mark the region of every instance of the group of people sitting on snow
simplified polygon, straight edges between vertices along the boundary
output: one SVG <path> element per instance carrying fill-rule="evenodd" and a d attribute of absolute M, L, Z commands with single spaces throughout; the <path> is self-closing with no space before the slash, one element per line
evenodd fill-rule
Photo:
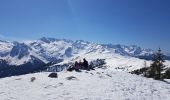
<path fill-rule="evenodd" d="M 67 70 L 70 71 L 76 70 L 74 71 L 80 72 L 81 69 L 85 70 L 89 70 L 87 71 L 91 70 L 89 69 L 94 70 L 92 67 L 93 66 L 90 66 L 88 62 L 84 57 L 83 62 L 79 61 L 80 62 L 76 61 L 75 61 L 74 65 L 69 67 Z"/>

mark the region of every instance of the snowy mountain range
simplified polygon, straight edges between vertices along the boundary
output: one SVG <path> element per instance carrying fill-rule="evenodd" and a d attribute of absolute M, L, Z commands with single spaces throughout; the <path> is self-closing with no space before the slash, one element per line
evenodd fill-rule
<path fill-rule="evenodd" d="M 138 58 L 142 58 L 149 59 L 154 53 L 154 51 L 150 49 L 144 49 L 140 47 L 134 45 L 128 46 L 123 45 L 103 44 L 99 44 L 81 40 L 74 41 L 70 40 L 63 39 L 47 38 L 43 37 L 43 38 L 37 40 L 21 42 L 12 42 L 4 41 L 0 40 L 0 70 L 8 69 L 9 66 L 27 66 L 29 70 L 29 68 L 34 69 L 34 67 L 39 68 L 46 65 L 50 63 L 55 64 L 66 61 L 70 61 L 79 60 L 82 58 L 86 58 L 90 59 L 92 58 L 96 59 L 100 58 L 101 59 L 105 59 L 107 58 L 108 60 L 114 58 L 114 61 L 118 60 L 117 58 L 121 58 L 122 59 L 121 63 L 122 62 L 125 61 L 129 62 L 132 58 L 133 60 L 132 61 L 133 65 L 135 60 L 137 59 L 143 63 L 143 60 L 139 60 Z M 132 65 L 123 64 L 126 66 L 130 66 Z M 119 61 L 115 64 L 120 63 L 120 62 Z M 122 64 L 118 65 L 118 66 L 122 65 L 123 66 Z M 11 68 L 15 68 L 17 67 L 13 67 Z M 137 62 L 136 65 L 138 64 Z"/>
<path fill-rule="evenodd" d="M 105 44 L 98 44 L 85 41 L 81 40 L 74 41 L 63 39 L 61 39 L 47 38 L 44 37 L 38 40 L 23 42 L 24 43 L 16 42 L 12 42 L 0 41 L 0 58 L 5 60 L 11 65 L 18 65 L 23 64 L 30 61 L 31 60 L 31 56 L 33 56 L 37 58 L 42 60 L 45 63 L 54 61 L 58 59 L 66 59 L 80 54 L 97 53 L 106 53 L 106 52 L 111 54 L 114 53 L 119 54 L 125 56 L 139 57 L 142 56 L 148 56 L 153 54 L 153 50 L 149 49 L 143 49 L 140 47 L 134 45 L 130 46 L 121 45 Z"/>

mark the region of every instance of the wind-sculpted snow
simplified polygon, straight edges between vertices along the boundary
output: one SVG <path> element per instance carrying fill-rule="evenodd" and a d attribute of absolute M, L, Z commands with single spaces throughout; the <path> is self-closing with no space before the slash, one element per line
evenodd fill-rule
<path fill-rule="evenodd" d="M 40 73 L 17 76 L 6 78 L 0 80 L 1 85 L 0 86 L 0 96 L 2 100 L 170 100 L 170 85 L 169 80 L 166 80 L 167 82 L 152 80 L 154 79 L 150 79 L 139 76 L 134 75 L 123 72 L 117 72 L 107 69 L 97 69 L 92 71 L 72 72 L 63 71 L 58 73 L 58 78 L 50 78 L 47 76 L 51 73 L 44 72 Z M 34 78 L 34 81 L 31 80 Z"/>

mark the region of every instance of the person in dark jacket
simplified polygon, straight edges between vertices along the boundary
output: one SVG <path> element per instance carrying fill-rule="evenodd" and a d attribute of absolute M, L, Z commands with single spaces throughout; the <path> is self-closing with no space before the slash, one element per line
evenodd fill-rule
<path fill-rule="evenodd" d="M 88 66 L 89 67 L 88 61 L 84 58 L 83 61 L 83 65 L 84 69 L 89 70 Z"/>
<path fill-rule="evenodd" d="M 81 64 L 76 61 L 74 67 L 75 71 L 80 71 L 80 67 L 82 66 L 79 65 Z"/>

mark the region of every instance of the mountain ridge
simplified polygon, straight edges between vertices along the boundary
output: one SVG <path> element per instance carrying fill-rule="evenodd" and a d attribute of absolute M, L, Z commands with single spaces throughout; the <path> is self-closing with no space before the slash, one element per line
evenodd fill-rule
<path fill-rule="evenodd" d="M 72 62 L 81 60 L 83 58 L 87 58 L 88 60 L 103 59 L 107 59 L 108 65 L 114 66 L 117 67 L 125 67 L 134 69 L 142 67 L 143 65 L 144 60 L 139 60 L 142 59 L 148 60 L 152 59 L 152 55 L 154 54 L 154 51 L 150 49 L 144 49 L 138 46 L 134 45 L 129 46 L 117 44 L 118 45 L 110 44 L 99 44 L 82 40 L 77 40 L 75 41 L 64 39 L 46 38 L 44 37 L 37 40 L 28 41 L 22 42 L 10 42 L 0 41 L 0 69 L 4 69 L 7 71 L 1 70 L 0 72 L 1 76 L 7 73 L 11 75 L 8 71 L 7 69 L 11 70 L 20 70 L 24 73 L 29 72 L 23 70 L 26 69 L 32 72 L 44 69 L 44 66 L 53 64 L 54 65 L 58 63 L 66 62 L 67 63 L 71 61 Z M 18 67 L 16 66 L 21 66 L 16 69 L 13 67 Z M 22 67 L 22 70 L 18 69 Z"/>
<path fill-rule="evenodd" d="M 27 42 L 10 42 L 0 41 L 0 44 L 2 48 L 0 50 L 0 55 L 1 59 L 5 58 L 7 56 L 14 57 L 12 55 L 15 50 L 13 49 L 18 49 L 18 51 L 14 53 L 21 53 L 17 55 L 14 55 L 20 58 L 20 59 L 27 55 L 31 55 L 36 54 L 36 56 L 38 55 L 45 62 L 49 62 L 56 58 L 59 59 L 64 59 L 70 57 L 71 57 L 76 54 L 82 53 L 99 52 L 99 53 L 106 52 L 114 53 L 119 54 L 124 56 L 128 56 L 140 58 L 142 56 L 149 56 L 154 54 L 154 51 L 151 49 L 144 49 L 136 45 L 131 45 L 129 46 L 117 44 L 100 44 L 86 41 L 82 40 L 78 40 L 74 41 L 67 39 L 59 39 L 42 37 L 40 39 Z M 8 48 L 8 50 L 5 49 Z M 22 53 L 22 57 L 21 55 Z M 20 47 L 17 47 L 18 46 Z"/>

